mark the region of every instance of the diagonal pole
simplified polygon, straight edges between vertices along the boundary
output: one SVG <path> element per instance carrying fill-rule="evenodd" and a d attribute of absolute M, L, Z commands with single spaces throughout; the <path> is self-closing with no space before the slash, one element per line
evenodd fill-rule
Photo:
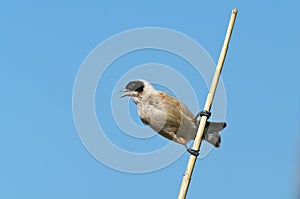
<path fill-rule="evenodd" d="M 233 28 L 238 10 L 235 7 L 232 11 L 230 20 L 225 38 L 223 45 L 218 62 L 211 86 L 208 94 L 204 108 L 205 111 L 210 111 L 213 100 L 222 69 L 227 52 L 230 39 Z M 183 177 L 181 186 L 180 191 L 178 195 L 178 199 L 185 199 L 186 197 L 191 178 L 192 173 L 194 168 L 197 156 L 191 155 L 190 156 L 187 166 L 186 171 Z M 201 145 L 202 138 L 204 130 L 207 120 L 207 116 L 202 116 L 200 122 L 196 136 L 194 141 L 193 148 L 195 150 L 199 150 Z"/>

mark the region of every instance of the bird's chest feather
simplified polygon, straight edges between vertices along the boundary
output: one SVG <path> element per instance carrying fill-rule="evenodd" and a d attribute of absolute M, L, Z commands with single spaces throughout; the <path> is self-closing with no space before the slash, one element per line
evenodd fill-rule
<path fill-rule="evenodd" d="M 141 120 L 144 124 L 149 125 L 151 121 L 151 116 L 150 118 L 151 113 L 149 109 L 149 105 L 146 104 L 141 102 L 142 103 L 137 104 L 137 108 L 139 116 Z"/>
<path fill-rule="evenodd" d="M 145 100 L 137 104 L 138 113 L 140 117 L 140 118 L 144 124 L 148 125 L 156 131 L 160 131 L 162 129 L 166 122 L 167 118 L 167 114 L 163 105 L 160 101 L 153 100 L 152 98 Z"/>

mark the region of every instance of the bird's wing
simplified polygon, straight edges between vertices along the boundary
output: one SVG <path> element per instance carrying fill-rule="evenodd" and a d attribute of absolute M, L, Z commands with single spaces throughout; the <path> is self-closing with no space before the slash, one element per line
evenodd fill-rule
<path fill-rule="evenodd" d="M 159 105 L 163 104 L 163 108 L 166 113 L 167 111 L 167 118 L 165 126 L 166 131 L 171 130 L 177 135 L 177 136 L 182 137 L 188 140 L 190 140 L 194 138 L 196 130 L 195 118 L 194 114 L 190 111 L 188 107 L 179 100 L 170 95 L 165 93 L 161 91 L 159 91 L 157 96 L 158 100 L 164 102 Z M 160 108 L 161 110 L 161 107 L 156 107 L 158 106 L 154 104 L 152 105 L 156 108 Z"/>

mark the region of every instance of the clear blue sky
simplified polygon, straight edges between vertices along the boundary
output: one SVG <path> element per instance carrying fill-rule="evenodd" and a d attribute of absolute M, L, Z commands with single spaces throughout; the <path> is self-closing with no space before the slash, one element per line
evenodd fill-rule
<path fill-rule="evenodd" d="M 150 27 L 159 27 L 172 29 L 188 35 L 202 45 L 211 56 L 217 62 L 231 10 L 237 6 L 239 13 L 222 75 L 226 93 L 226 120 L 229 125 L 223 135 L 223 142 L 221 148 L 213 151 L 205 158 L 197 161 L 190 188 L 187 198 L 270 198 L 275 199 L 296 198 L 299 163 L 299 140 L 300 97 L 299 90 L 300 78 L 299 55 L 300 49 L 299 2 L 290 0 L 286 1 L 253 1 L 249 2 L 233 1 L 228 2 L 214 1 L 207 2 L 199 1 L 180 2 L 172 1 L 150 1 L 146 3 L 139 1 L 111 1 L 104 3 L 97 1 L 12 1 L 2 2 L 0 10 L 1 31 L 0 44 L 1 63 L 0 84 L 1 96 L 0 101 L 1 131 L 0 148 L 0 198 L 12 199 L 21 198 L 35 199 L 60 198 L 176 198 L 188 157 L 187 153 L 165 169 L 143 174 L 135 174 L 120 172 L 103 165 L 90 154 L 82 144 L 74 124 L 72 110 L 72 97 L 73 87 L 77 72 L 86 56 L 101 42 L 113 35 L 133 28 Z M 120 60 L 119 64 L 130 65 L 132 60 L 139 60 L 134 65 L 152 62 L 162 62 L 172 67 L 174 60 L 164 59 L 164 54 L 155 52 L 158 58 L 151 56 L 133 56 Z M 116 144 L 136 152 L 143 151 L 144 142 L 123 137 L 110 136 Z M 163 138 L 156 136 L 154 140 L 147 142 L 147 150 L 157 143 L 162 144 L 169 143 Z M 109 90 L 114 84 L 114 77 L 101 86 Z M 202 108 L 206 91 L 196 94 L 203 98 L 198 101 Z M 99 120 L 101 120 L 101 106 L 96 103 Z M 116 124 L 108 120 L 103 126 L 109 127 Z M 100 100 L 101 91 L 100 87 L 95 98 Z M 134 106 L 130 105 L 131 114 L 136 114 Z M 191 77 L 192 83 L 197 81 Z"/>

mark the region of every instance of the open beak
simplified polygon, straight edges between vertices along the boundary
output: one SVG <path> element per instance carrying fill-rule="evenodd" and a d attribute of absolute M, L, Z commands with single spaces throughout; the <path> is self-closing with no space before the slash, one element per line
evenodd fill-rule
<path fill-rule="evenodd" d="M 122 96 L 119 97 L 122 98 L 130 95 L 130 94 L 128 89 L 122 89 L 121 91 L 119 91 L 119 93 L 123 92 L 124 94 Z M 125 93 L 124 93 L 125 92 Z"/>

